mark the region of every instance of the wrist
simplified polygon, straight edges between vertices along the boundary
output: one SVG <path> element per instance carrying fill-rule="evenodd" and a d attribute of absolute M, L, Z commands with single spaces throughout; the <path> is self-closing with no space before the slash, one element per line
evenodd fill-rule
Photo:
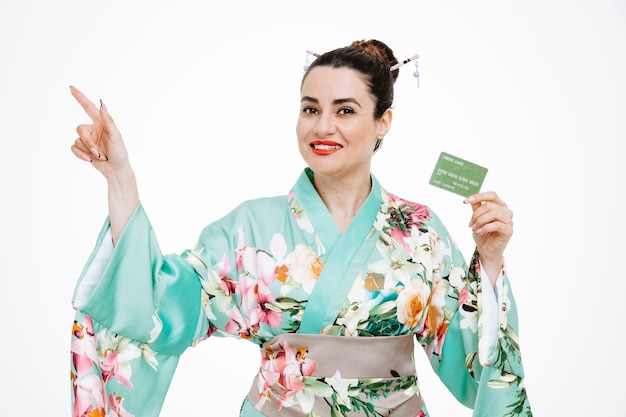
<path fill-rule="evenodd" d="M 126 165 L 126 166 L 117 170 L 111 172 L 106 175 L 105 178 L 109 187 L 120 188 L 127 188 L 136 184 L 136 180 L 134 172 L 130 165 Z"/>
<path fill-rule="evenodd" d="M 106 177 L 110 202 L 117 204 L 127 204 L 134 205 L 138 200 L 138 188 L 134 172 L 130 166 L 128 166 L 121 170 L 117 171 L 113 174 Z"/>
<path fill-rule="evenodd" d="M 481 256 L 479 254 L 479 259 L 481 270 L 488 278 L 491 284 L 492 288 L 494 287 L 496 282 L 500 275 L 504 267 L 504 259 L 502 255 L 499 259 L 494 260 L 492 259 L 486 260 Z"/>
<path fill-rule="evenodd" d="M 503 256 L 502 256 L 498 258 L 491 259 L 487 259 L 479 255 L 479 259 L 481 263 L 482 266 L 486 269 L 491 269 L 489 270 L 497 269 L 501 269 L 504 263 L 504 259 Z"/>

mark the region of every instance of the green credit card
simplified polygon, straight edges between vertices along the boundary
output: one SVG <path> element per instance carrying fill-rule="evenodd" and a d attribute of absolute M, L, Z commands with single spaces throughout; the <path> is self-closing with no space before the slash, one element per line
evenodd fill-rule
<path fill-rule="evenodd" d="M 483 167 L 447 153 L 441 152 L 430 179 L 429 184 L 465 197 L 475 194 L 479 192 L 488 170 Z"/>

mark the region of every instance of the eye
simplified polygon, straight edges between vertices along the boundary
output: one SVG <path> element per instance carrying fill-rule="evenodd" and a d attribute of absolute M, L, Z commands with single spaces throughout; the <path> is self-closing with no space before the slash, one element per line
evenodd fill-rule
<path fill-rule="evenodd" d="M 343 115 L 347 115 L 354 114 L 355 112 L 352 108 L 348 107 L 343 107 L 338 110 L 338 114 Z"/>
<path fill-rule="evenodd" d="M 313 115 L 318 113 L 317 109 L 313 107 L 310 106 L 306 106 L 302 108 L 302 112 L 309 115 Z"/>

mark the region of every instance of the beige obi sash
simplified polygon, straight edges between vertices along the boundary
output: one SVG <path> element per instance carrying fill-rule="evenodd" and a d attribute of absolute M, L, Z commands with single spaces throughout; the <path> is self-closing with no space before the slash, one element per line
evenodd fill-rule
<path fill-rule="evenodd" d="M 382 337 L 352 337 L 288 333 L 276 337 L 261 346 L 261 366 L 249 392 L 248 399 L 255 408 L 268 417 L 339 416 L 375 416 L 412 417 L 419 416 L 424 405 L 418 388 L 413 354 L 414 350 L 413 335 Z"/>

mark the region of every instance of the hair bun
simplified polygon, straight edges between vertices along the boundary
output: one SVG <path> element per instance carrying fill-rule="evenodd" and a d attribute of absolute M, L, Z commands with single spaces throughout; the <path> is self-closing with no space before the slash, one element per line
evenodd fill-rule
<path fill-rule="evenodd" d="M 368 40 L 357 40 L 353 42 L 350 46 L 360 49 L 369 54 L 377 57 L 389 68 L 398 63 L 391 48 L 384 43 L 375 39 Z M 394 70 L 396 77 L 398 72 Z"/>

